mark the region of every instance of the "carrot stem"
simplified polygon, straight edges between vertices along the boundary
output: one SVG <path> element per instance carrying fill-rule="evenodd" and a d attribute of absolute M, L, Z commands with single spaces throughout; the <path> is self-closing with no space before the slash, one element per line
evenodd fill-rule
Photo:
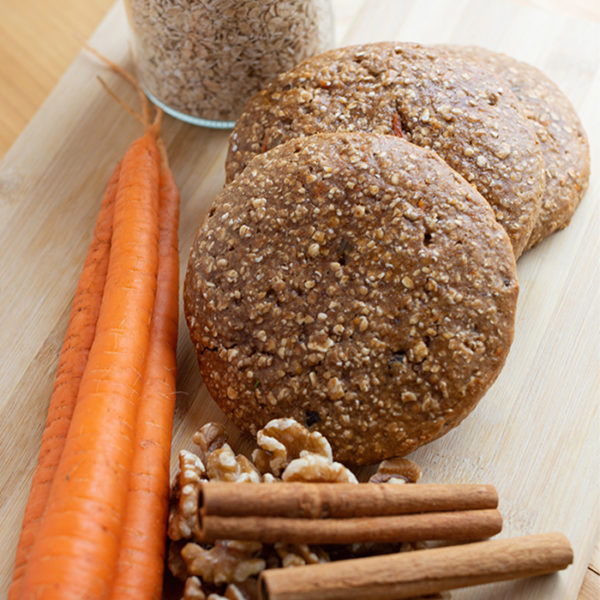
<path fill-rule="evenodd" d="M 136 90 L 140 99 L 143 115 L 143 120 L 146 124 L 150 122 L 150 103 L 143 90 L 138 80 L 131 73 L 102 54 L 90 45 L 84 42 L 84 47 L 107 65 L 114 71 L 120 75 L 130 83 Z"/>
<path fill-rule="evenodd" d="M 114 170 L 107 186 L 100 208 L 93 235 L 75 293 L 66 333 L 59 360 L 37 464 L 25 510 L 19 542 L 17 548 L 13 577 L 8 596 L 8 600 L 16 600 L 20 595 L 23 573 L 47 502 L 55 472 L 61 456 L 75 406 L 82 376 L 88 360 L 89 351 L 93 342 L 105 284 L 110 252 L 114 206 L 118 185 L 121 166 L 119 162 Z"/>
<path fill-rule="evenodd" d="M 145 126 L 147 125 L 147 123 L 142 115 L 141 115 L 119 97 L 108 85 L 100 76 L 96 76 L 99 82 L 107 93 L 129 114 Z"/>

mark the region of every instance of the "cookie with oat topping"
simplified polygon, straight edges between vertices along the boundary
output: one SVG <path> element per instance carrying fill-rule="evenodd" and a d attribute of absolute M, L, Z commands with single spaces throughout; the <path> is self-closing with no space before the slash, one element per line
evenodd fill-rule
<path fill-rule="evenodd" d="M 506 55 L 476 46 L 451 46 L 446 47 L 462 56 L 472 58 L 493 71 L 505 81 L 521 103 L 524 113 L 530 121 L 540 142 L 545 165 L 546 186 L 541 209 L 526 247 L 527 250 L 536 245 L 552 233 L 567 226 L 587 189 L 590 171 L 589 145 L 586 134 L 575 110 L 569 100 L 556 84 L 535 67 Z"/>
<path fill-rule="evenodd" d="M 363 464 L 409 452 L 455 427 L 473 408 L 500 372 L 512 341 L 518 285 L 511 243 L 484 198 L 434 153 L 394 136 L 358 133 L 337 133 L 298 138 L 259 155 L 218 195 L 197 234 L 189 260 L 184 289 L 185 314 L 205 385 L 221 408 L 241 428 L 254 433 L 273 417 L 292 417 L 328 437 L 337 460 Z"/>
<path fill-rule="evenodd" d="M 442 48 L 405 43 L 383 42 L 336 49 L 306 60 L 280 76 L 248 102 L 231 135 L 226 170 L 229 181 L 242 170 L 253 156 L 292 138 L 337 130 L 360 131 L 397 135 L 420 146 L 434 150 L 454 169 L 476 187 L 491 205 L 498 220 L 507 230 L 517 257 L 524 251 L 540 209 L 544 184 L 543 162 L 539 142 L 518 101 L 507 85 L 489 70 Z"/>

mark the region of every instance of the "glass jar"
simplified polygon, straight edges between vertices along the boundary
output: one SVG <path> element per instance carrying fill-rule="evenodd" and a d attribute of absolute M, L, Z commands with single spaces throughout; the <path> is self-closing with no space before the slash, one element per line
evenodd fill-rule
<path fill-rule="evenodd" d="M 333 42 L 333 20 L 330 0 L 125 0 L 133 38 L 132 49 L 138 77 L 149 98 L 169 114 L 191 123 L 218 128 L 231 128 L 240 114 L 247 99 L 278 74 L 291 68 L 298 62 L 330 47 Z"/>

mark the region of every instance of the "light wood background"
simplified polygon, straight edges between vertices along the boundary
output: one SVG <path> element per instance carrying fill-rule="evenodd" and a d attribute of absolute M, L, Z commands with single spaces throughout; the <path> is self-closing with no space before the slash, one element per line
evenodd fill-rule
<path fill-rule="evenodd" d="M 78 38 L 88 38 L 115 0 L 0 0 L 0 95 L 0 158 L 4 155 L 80 51 L 81 44 Z M 600 0 L 512 0 L 524 4 L 559 11 L 582 18 L 600 21 Z M 351 16 L 362 0 L 337 0 L 336 12 Z"/>
<path fill-rule="evenodd" d="M 0 157 L 9 149 L 81 50 L 80 38 L 88 38 L 112 4 L 112 0 L 56 0 L 49 2 L 42 0 L 1 0 L 0 5 L 0 120 Z M 338 38 L 347 33 L 347 41 L 360 34 L 365 22 L 372 22 L 377 15 L 384 16 L 386 2 L 379 0 L 368 2 L 361 0 L 334 0 L 338 24 Z M 596 0 L 525 0 L 518 2 L 576 15 L 591 22 L 600 22 L 600 2 Z M 581 589 L 579 600 L 591 600 L 600 597 L 600 554 L 597 546 Z M 43 386 L 51 379 L 55 346 L 60 343 L 60 322 L 47 357 L 37 357 L 45 364 L 28 372 L 32 376 L 39 375 Z M 14 213 L 5 201 L 10 195 L 10 187 L 14 182 L 0 179 L 0 217 Z M 222 153 L 223 135 L 208 132 L 203 139 L 218 155 Z M 64 272 L 50 257 L 45 265 L 37 264 L 32 276 L 43 267 L 56 270 L 57 275 L 73 275 L 68 269 Z M 61 132 L 54 132 L 45 136 L 43 141 L 52 143 L 49 152 L 61 147 Z M 3 390 L 12 388 L 11 369 L 0 369 Z M 222 167 L 214 161 L 200 161 L 194 168 L 208 167 L 207 176 Z M 206 185 L 203 191 L 211 198 L 219 187 L 220 172 L 212 184 Z M 84 229 L 79 235 L 78 250 L 74 258 L 77 265 L 84 248 L 86 236 Z M 0 487 L 0 507 L 8 497 L 14 498 L 10 491 Z M 398 30 L 398 24 L 386 23 L 383 18 L 381 36 L 385 38 L 385 28 L 391 26 L 392 33 Z M 61 83 L 61 94 L 68 94 L 73 77 Z M 172 127 L 174 136 L 185 137 L 183 126 Z M 589 69 L 598 56 L 581 56 L 582 62 L 589 61 Z M 97 105 L 105 103 L 106 99 L 94 92 L 93 97 Z M 102 185 L 103 166 L 95 176 L 98 187 Z M 23 321 L 23 335 L 36 324 Z M 35 444 L 39 431 L 33 430 L 29 441 Z M 537 274 L 538 266 L 531 260 L 531 276 Z M 86 225 L 94 212 L 92 208 L 82 220 Z M 459 2 L 455 14 L 459 14 L 466 2 Z M 592 138 L 600 135 L 600 130 L 588 131 Z M 110 43 L 107 47 L 121 48 L 117 40 Z M 190 176 L 188 165 L 180 177 Z M 599 99 L 596 76 L 596 106 Z M 21 502 L 25 492 L 21 491 L 17 497 Z M 124 32 L 119 29 L 113 33 L 120 36 Z M 104 159 L 107 168 L 112 157 Z M 30 149 L 29 155 L 35 156 L 35 149 Z M 531 31 L 534 39 L 540 32 Z M 7 440 L 0 440 L 3 449 Z M 15 366 L 14 372 L 24 373 Z M 105 31 L 105 36 L 111 36 L 111 31 Z M 448 28 L 457 24 L 449 21 Z M 28 173 L 22 173 L 18 177 L 26 177 Z M 134 127 L 128 126 L 128 130 L 134 132 Z M 86 88 L 93 89 L 87 81 Z M 0 174 L 7 174 L 6 167 Z M 2 285 L 1 294 L 7 289 Z M 74 88 L 73 95 L 80 93 Z M 29 143 L 36 139 L 30 136 Z"/>

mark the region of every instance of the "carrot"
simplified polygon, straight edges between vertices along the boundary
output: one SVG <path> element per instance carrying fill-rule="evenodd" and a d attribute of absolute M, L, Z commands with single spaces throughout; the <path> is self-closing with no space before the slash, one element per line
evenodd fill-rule
<path fill-rule="evenodd" d="M 116 600 L 161 599 L 165 551 L 166 527 L 168 507 L 170 452 L 175 395 L 178 313 L 179 261 L 177 236 L 179 213 L 179 194 L 163 151 L 160 172 L 160 229 L 157 290 L 151 328 L 147 363 L 143 381 L 142 401 L 137 417 L 135 451 L 130 475 L 126 514 L 116 575 L 111 597 Z"/>
<path fill-rule="evenodd" d="M 179 196 L 162 141 L 158 139 L 161 156 L 160 181 L 160 227 L 158 284 L 151 329 L 151 334 L 140 408 L 137 421 L 135 452 L 131 469 L 126 514 L 116 575 L 111 597 L 116 599 L 161 597 L 166 535 L 166 520 L 168 508 L 170 451 L 175 394 L 179 269 L 177 234 L 179 214 Z M 88 46 L 88 49 L 135 86 L 142 101 L 143 115 L 139 115 L 122 101 L 102 82 L 105 88 L 128 112 L 145 124 L 149 121 L 149 105 L 140 85 L 132 75 Z M 154 126 L 160 126 L 161 114 L 159 110 Z"/>
<path fill-rule="evenodd" d="M 13 578 L 8 594 L 8 600 L 16 600 L 20 595 L 23 573 L 47 502 L 51 484 L 63 449 L 78 394 L 80 381 L 87 363 L 89 351 L 93 341 L 105 283 L 110 251 L 114 204 L 119 180 L 120 162 L 116 167 L 109 181 L 102 201 L 93 235 L 74 297 L 68 325 L 59 360 L 36 468 L 33 478 L 23 520 L 19 542 L 17 548 Z"/>
<path fill-rule="evenodd" d="M 108 597 L 114 576 L 119 550 L 128 492 L 129 472 L 133 454 L 137 413 L 140 400 L 156 287 L 158 252 L 159 153 L 156 143 L 156 131 L 149 130 L 131 145 L 122 162 L 115 208 L 110 258 L 105 288 L 94 339 L 80 386 L 77 402 L 63 451 L 51 488 L 44 516 L 39 526 L 25 571 L 21 597 L 27 599 L 95 600 Z"/>

